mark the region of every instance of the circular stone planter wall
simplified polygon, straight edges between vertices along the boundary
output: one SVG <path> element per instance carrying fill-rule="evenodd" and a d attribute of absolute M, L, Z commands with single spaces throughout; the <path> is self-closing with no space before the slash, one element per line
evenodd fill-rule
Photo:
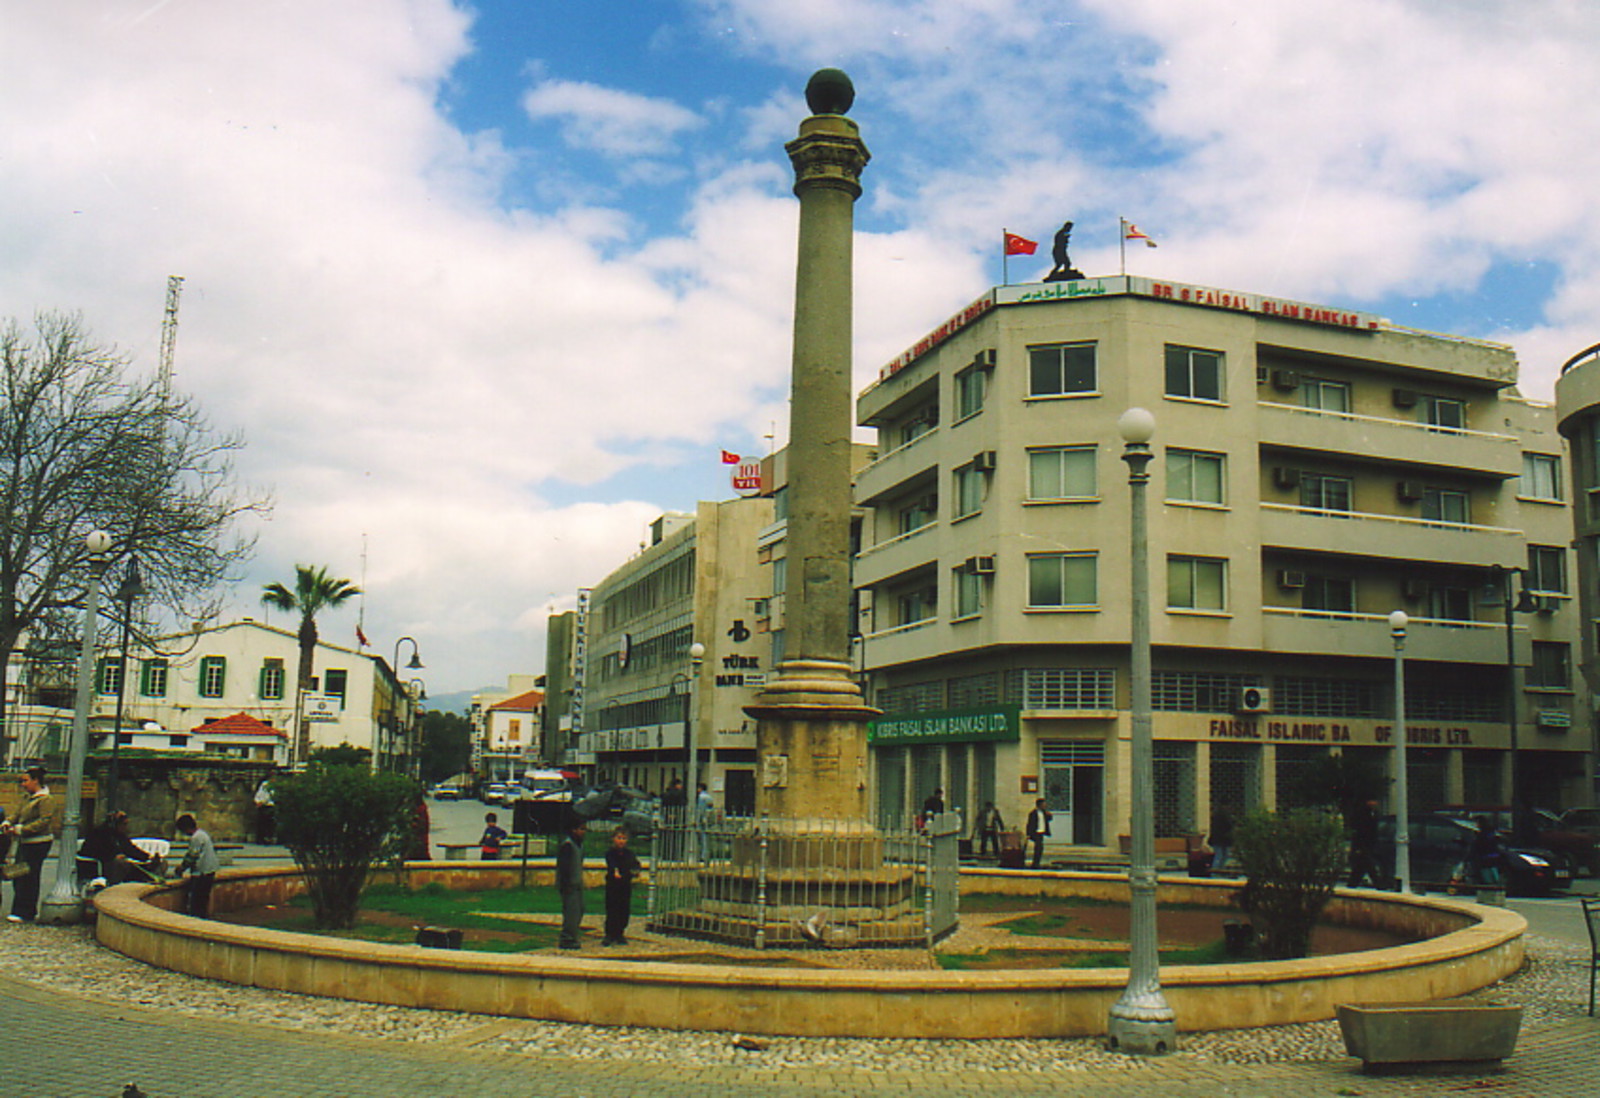
<path fill-rule="evenodd" d="M 357 1001 L 574 1022 L 781 1035 L 907 1038 L 1056 1037 L 1104 1034 L 1109 1011 L 1127 981 L 1127 969 L 980 971 L 809 970 L 686 964 L 547 955 L 509 955 L 376 944 L 227 924 L 175 914 L 176 888 L 122 884 L 97 896 L 96 938 L 106 947 L 147 963 L 209 979 Z M 1446 998 L 1477 990 L 1520 969 L 1526 921 L 1511 911 L 1438 898 L 1352 890 L 1340 893 L 1329 907 L 1328 920 L 1429 936 L 1410 945 L 1294 961 L 1162 967 L 1161 984 L 1182 1032 L 1229 1029 L 1333 1018 L 1337 1004 Z M 974 870 L 961 874 L 964 891 L 1082 895 L 1125 900 L 1127 881 L 1118 875 Z M 303 889 L 296 869 L 228 873 L 219 877 L 212 901 L 218 910 L 284 901 Z M 408 869 L 412 884 L 515 884 L 517 867 L 418 862 Z M 1225 906 L 1239 882 L 1163 877 L 1159 901 Z M 548 867 L 535 870 L 534 879 L 549 879 Z"/>

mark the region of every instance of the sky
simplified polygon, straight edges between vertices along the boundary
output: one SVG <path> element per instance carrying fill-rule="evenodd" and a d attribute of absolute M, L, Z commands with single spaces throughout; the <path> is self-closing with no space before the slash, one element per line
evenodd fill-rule
<path fill-rule="evenodd" d="M 543 672 L 544 620 L 637 551 L 656 515 L 731 496 L 721 450 L 759 456 L 785 441 L 797 207 L 784 146 L 807 113 L 802 89 L 817 67 L 845 68 L 858 90 L 852 116 L 872 154 L 856 209 L 855 368 L 858 387 L 930 328 L 1001 280 L 1003 229 L 1041 241 L 1039 256 L 1011 259 L 1011 282 L 1041 278 L 1055 226 L 1074 219 L 1072 262 L 1090 275 L 1117 273 L 1119 216 L 1137 223 L 1160 247 L 1129 249 L 1129 272 L 1357 309 L 1412 327 L 1504 341 L 1518 351 L 1525 395 L 1549 401 L 1561 363 L 1600 336 L 1600 4 L 1587 0 L 666 0 L 255 0 L 0 0 L 0 316 L 27 323 L 41 309 L 79 313 L 95 338 L 156 370 L 167 276 L 184 276 L 173 380 L 224 430 L 243 433 L 239 481 L 274 500 L 225 616 L 266 618 L 258 592 L 305 561 L 361 583 L 365 598 L 320 620 L 325 638 L 353 643 L 358 616 L 379 655 L 414 637 L 431 696 L 502 685 L 509 674 Z"/>

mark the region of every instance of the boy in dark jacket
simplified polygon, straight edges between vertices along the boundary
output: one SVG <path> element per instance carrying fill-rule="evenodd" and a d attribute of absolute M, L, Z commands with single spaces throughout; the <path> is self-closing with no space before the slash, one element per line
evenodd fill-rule
<path fill-rule="evenodd" d="M 606 852 L 605 897 L 605 927 L 602 945 L 626 945 L 626 930 L 630 918 L 633 882 L 642 873 L 642 865 L 628 846 L 629 834 L 626 828 L 618 827 L 613 833 L 610 846 Z"/>

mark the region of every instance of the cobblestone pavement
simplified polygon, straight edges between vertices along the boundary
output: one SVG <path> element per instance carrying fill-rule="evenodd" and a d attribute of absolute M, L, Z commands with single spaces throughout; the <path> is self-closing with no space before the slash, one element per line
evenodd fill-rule
<path fill-rule="evenodd" d="M 759 1051 L 736 1048 L 734 1035 L 594 1027 L 349 1003 L 213 983 L 154 969 L 99 948 L 85 929 L 0 924 L 0 1029 L 11 1055 L 0 1057 L 0 1097 L 115 1098 L 131 1080 L 152 1098 L 356 1098 L 360 1096 L 637 1096 L 752 1094 L 799 1098 L 894 1095 L 1031 1096 L 1234 1098 L 1487 1094 L 1516 1098 L 1576 1098 L 1600 1093 L 1600 1020 L 1586 1016 L 1587 949 L 1544 939 L 1530 939 L 1528 968 L 1494 990 L 1495 999 L 1523 1003 L 1526 1017 L 1517 1050 L 1501 1070 L 1425 1076 L 1368 1076 L 1345 1054 L 1333 1022 L 1185 1036 L 1181 1052 L 1147 1061 L 1109 1053 L 1095 1040 L 896 1041 L 772 1038 Z"/>

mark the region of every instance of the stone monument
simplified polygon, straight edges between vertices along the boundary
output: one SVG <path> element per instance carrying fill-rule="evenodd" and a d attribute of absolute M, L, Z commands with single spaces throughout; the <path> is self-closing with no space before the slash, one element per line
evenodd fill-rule
<path fill-rule="evenodd" d="M 788 462 L 786 656 L 747 712 L 757 721 L 757 814 L 763 823 L 736 841 L 728 869 L 701 871 L 702 910 L 723 917 L 716 935 L 771 944 L 800 937 L 816 939 L 822 926 L 837 936 L 836 943 L 915 944 L 922 940 L 921 922 L 910 915 L 911 872 L 885 865 L 883 838 L 869 821 L 866 722 L 879 712 L 866 704 L 850 666 L 850 522 L 851 512 L 853 209 L 869 154 L 848 111 L 855 92 L 845 72 L 826 68 L 813 75 L 805 91 L 812 114 L 801 122 L 798 138 L 787 145 L 800 204 Z"/>

